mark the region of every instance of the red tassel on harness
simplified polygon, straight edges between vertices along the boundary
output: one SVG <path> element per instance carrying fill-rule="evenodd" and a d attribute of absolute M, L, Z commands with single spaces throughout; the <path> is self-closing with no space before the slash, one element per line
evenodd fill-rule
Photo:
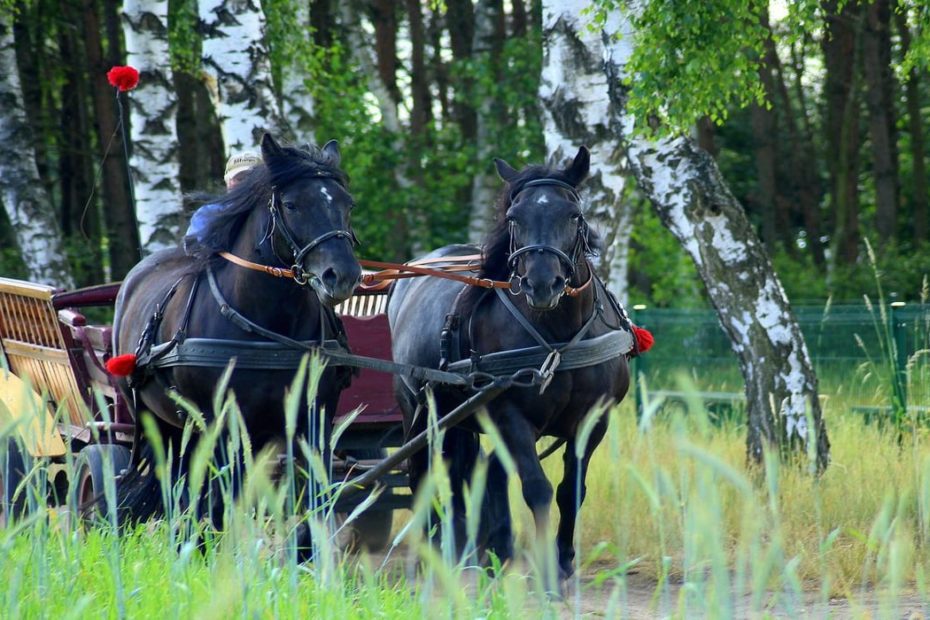
<path fill-rule="evenodd" d="M 637 348 L 640 354 L 644 353 L 652 347 L 654 343 L 654 336 L 647 329 L 633 326 L 633 330 L 637 343 Z"/>
<path fill-rule="evenodd" d="M 117 356 L 110 359 L 105 363 L 105 367 L 110 374 L 115 376 L 122 377 L 129 376 L 134 372 L 136 365 L 136 355 L 131 353 Z"/>

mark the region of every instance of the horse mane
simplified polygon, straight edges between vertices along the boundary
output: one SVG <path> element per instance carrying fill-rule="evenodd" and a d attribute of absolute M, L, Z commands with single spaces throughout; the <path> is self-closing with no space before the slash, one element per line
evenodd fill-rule
<path fill-rule="evenodd" d="M 511 204 L 511 198 L 517 195 L 529 181 L 540 179 L 554 179 L 572 184 L 564 170 L 543 165 L 530 165 L 522 170 L 499 192 L 496 203 L 496 219 L 494 227 L 490 230 L 483 245 L 483 259 L 480 271 L 480 277 L 495 280 L 506 280 L 511 276 L 508 262 L 510 251 L 510 231 L 506 219 L 506 213 Z M 460 307 L 462 316 L 467 316 L 476 310 L 487 289 L 471 287 L 463 296 Z M 588 230 L 588 244 L 593 253 L 597 253 L 601 248 L 601 238 L 593 229 Z"/>
<path fill-rule="evenodd" d="M 252 209 L 266 207 L 271 199 L 274 188 L 283 188 L 307 176 L 331 178 L 346 187 L 348 183 L 348 176 L 320 149 L 310 144 L 302 147 L 282 146 L 284 154 L 251 169 L 236 186 L 222 194 L 199 193 L 190 197 L 198 203 L 221 205 L 205 226 L 202 235 L 202 241 L 192 248 L 193 254 L 200 259 L 205 259 L 219 252 L 231 249 Z"/>

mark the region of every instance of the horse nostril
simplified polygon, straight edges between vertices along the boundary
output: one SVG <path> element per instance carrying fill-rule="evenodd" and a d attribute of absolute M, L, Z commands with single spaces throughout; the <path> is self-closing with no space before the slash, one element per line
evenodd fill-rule
<path fill-rule="evenodd" d="M 335 270 L 331 267 L 327 267 L 320 276 L 321 280 L 326 287 L 331 290 L 335 287 L 339 279 L 337 274 Z"/>
<path fill-rule="evenodd" d="M 552 291 L 557 292 L 562 290 L 565 288 L 566 282 L 565 278 L 561 276 L 556 276 L 553 281 L 552 286 Z"/>

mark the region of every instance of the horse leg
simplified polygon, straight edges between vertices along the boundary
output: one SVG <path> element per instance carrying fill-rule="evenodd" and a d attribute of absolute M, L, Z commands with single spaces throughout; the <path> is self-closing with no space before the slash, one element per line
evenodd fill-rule
<path fill-rule="evenodd" d="M 298 561 L 302 563 L 314 559 L 315 547 L 309 519 L 319 519 L 329 512 L 329 502 L 333 499 L 327 492 L 329 480 L 320 478 L 321 472 L 329 472 L 332 459 L 332 437 L 333 417 L 329 412 L 334 411 L 338 400 L 338 393 L 334 399 L 327 399 L 322 417 L 316 410 L 299 415 L 298 427 L 292 446 L 292 453 L 295 465 L 295 478 L 298 474 L 298 465 L 306 472 L 306 476 L 294 480 L 297 504 L 293 507 L 298 514 L 304 513 L 308 520 L 298 526 L 295 535 Z M 298 438 L 305 438 L 306 445 L 302 446 Z M 305 454 L 304 449 L 309 447 L 309 453 Z"/>
<path fill-rule="evenodd" d="M 509 407 L 496 417 L 504 442 L 511 453 L 522 482 L 523 499 L 533 514 L 535 526 L 535 550 L 540 563 L 540 570 L 546 590 L 558 594 L 558 584 L 556 578 L 556 567 L 555 548 L 549 532 L 549 512 L 553 496 L 553 488 L 542 467 L 536 451 L 536 432 L 516 407 Z"/>
<path fill-rule="evenodd" d="M 449 463 L 448 470 L 449 481 L 452 493 L 452 531 L 454 539 L 454 546 L 457 558 L 461 558 L 468 546 L 467 533 L 467 519 L 465 511 L 465 500 L 466 484 L 470 481 L 480 448 L 477 435 L 469 431 L 454 428 L 447 430 L 444 442 L 443 458 Z"/>
<path fill-rule="evenodd" d="M 513 557 L 513 544 L 512 521 L 508 493 L 508 482 L 507 475 L 499 458 L 496 454 L 492 454 L 489 463 L 484 501 L 482 505 L 481 528 L 481 539 L 486 550 L 495 554 L 502 565 Z"/>
<path fill-rule="evenodd" d="M 580 462 L 576 456 L 574 439 L 567 443 L 563 457 L 564 469 L 563 479 L 558 486 L 556 500 L 560 514 L 560 520 L 557 535 L 558 556 L 560 579 L 568 579 L 574 572 L 573 562 L 575 554 L 574 536 L 577 514 L 586 495 L 586 474 L 592 454 L 603 438 L 607 427 L 607 418 L 603 417 L 593 430 Z"/>

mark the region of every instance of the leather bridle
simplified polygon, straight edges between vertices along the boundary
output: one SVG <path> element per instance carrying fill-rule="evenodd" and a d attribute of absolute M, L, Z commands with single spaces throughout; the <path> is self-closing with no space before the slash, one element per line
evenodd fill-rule
<path fill-rule="evenodd" d="M 520 259 L 531 253 L 550 253 L 557 257 L 568 273 L 561 295 L 569 288 L 569 282 L 575 276 L 576 267 L 591 251 L 589 243 L 588 225 L 583 216 L 579 214 L 575 240 L 572 250 L 571 256 L 562 250 L 551 245 L 545 244 L 530 244 L 516 248 L 515 227 L 515 222 L 511 221 L 509 226 L 510 242 L 508 265 L 511 271 L 510 280 L 511 284 L 510 291 L 514 296 L 522 293 L 522 283 L 523 277 L 517 273 Z M 574 186 L 561 180 L 552 178 L 532 179 L 510 195 L 510 204 L 521 193 L 530 187 L 552 186 L 567 190 L 576 204 L 580 205 L 580 198 Z M 577 288 L 585 288 L 590 282 L 590 275 L 589 281 Z"/>
<path fill-rule="evenodd" d="M 273 190 L 269 203 L 269 210 L 271 221 L 269 230 L 260 243 L 262 243 L 271 238 L 271 248 L 278 260 L 285 264 L 289 261 L 284 261 L 278 254 L 275 248 L 274 239 L 275 232 L 279 230 L 293 257 L 293 264 L 289 271 L 291 276 L 301 286 L 306 285 L 311 279 L 318 276 L 305 270 L 302 265 L 303 259 L 312 251 L 331 239 L 346 239 L 353 248 L 358 245 L 359 241 L 352 230 L 335 229 L 322 234 L 302 246 L 297 242 L 296 237 L 288 225 L 281 212 L 277 192 Z"/>

